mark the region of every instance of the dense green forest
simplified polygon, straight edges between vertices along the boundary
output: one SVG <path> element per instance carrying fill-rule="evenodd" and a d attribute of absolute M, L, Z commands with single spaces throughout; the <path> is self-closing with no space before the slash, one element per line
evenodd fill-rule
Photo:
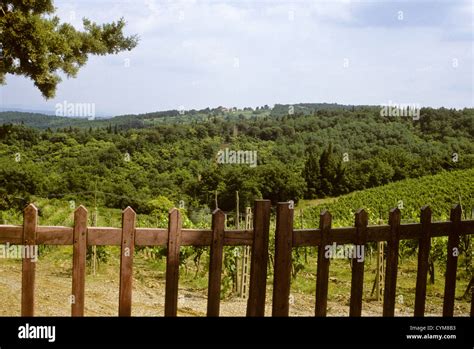
<path fill-rule="evenodd" d="M 106 120 L 89 120 L 10 112 L 0 113 L 3 124 L 0 128 L 0 209 L 22 206 L 33 195 L 46 198 L 75 199 L 91 202 L 94 197 L 105 207 L 122 208 L 130 204 L 140 213 L 150 213 L 154 206 L 148 203 L 160 195 L 177 204 L 181 201 L 188 208 L 214 208 L 216 204 L 224 210 L 235 210 L 235 192 L 239 191 L 241 210 L 256 198 L 267 198 L 274 202 L 335 196 L 396 181 L 447 171 L 474 168 L 474 110 L 422 109 L 419 121 L 404 117 L 381 117 L 380 108 L 331 105 L 294 105 L 292 114 L 288 114 L 289 105 L 238 110 L 219 108 L 188 112 L 182 115 L 175 111 L 118 117 Z M 246 164 L 219 164 L 216 160 L 218 150 L 226 149 L 257 152 L 257 167 Z M 142 125 L 138 128 L 131 120 Z"/>

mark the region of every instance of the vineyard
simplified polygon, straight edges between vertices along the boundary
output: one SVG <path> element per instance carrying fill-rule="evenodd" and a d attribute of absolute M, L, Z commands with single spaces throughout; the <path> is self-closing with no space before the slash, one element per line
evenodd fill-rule
<path fill-rule="evenodd" d="M 433 218 L 439 220 L 446 220 L 449 216 L 449 211 L 453 204 L 460 203 L 464 210 L 464 217 L 471 217 L 471 212 L 474 207 L 474 169 L 445 172 L 430 176 L 426 176 L 416 179 L 408 179 L 378 187 L 354 192 L 340 197 L 329 203 L 325 203 L 310 207 L 304 211 L 304 218 L 305 224 L 315 224 L 319 218 L 320 210 L 327 209 L 333 214 L 335 226 L 344 226 L 352 223 L 355 211 L 362 207 L 366 209 L 369 215 L 369 223 L 378 224 L 382 221 L 387 223 L 389 210 L 394 207 L 398 207 L 401 211 L 402 221 L 407 222 L 418 221 L 421 207 L 428 204 L 432 210 Z"/>

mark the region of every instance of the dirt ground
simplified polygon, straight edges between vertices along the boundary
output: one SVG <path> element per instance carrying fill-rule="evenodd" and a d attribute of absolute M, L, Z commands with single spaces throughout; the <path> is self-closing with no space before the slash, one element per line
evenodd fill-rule
<path fill-rule="evenodd" d="M 51 263 L 37 263 L 35 316 L 70 316 L 70 308 L 69 297 L 71 289 L 70 263 L 58 262 L 63 264 Z M 117 267 L 110 272 L 110 268 L 95 276 L 87 275 L 86 286 L 85 316 L 116 316 L 118 311 L 118 304 L 119 276 Z M 134 272 L 134 279 L 132 311 L 132 316 L 162 316 L 164 312 L 164 285 L 163 276 L 159 272 L 142 274 L 139 269 Z M 0 304 L 0 316 L 19 316 L 20 312 L 21 292 L 21 262 L 3 261 L 0 264 L 0 294 L 2 300 Z M 207 303 L 206 291 L 186 288 L 179 288 L 178 316 L 205 316 Z M 290 316 L 314 316 L 314 296 L 305 294 L 293 293 L 290 297 Z M 245 299 L 235 298 L 221 300 L 221 316 L 245 316 L 247 303 Z M 328 302 L 328 316 L 348 316 L 349 310 L 349 297 L 342 297 Z M 363 316 L 382 316 L 382 302 L 372 301 L 363 303 Z M 397 303 L 396 310 L 396 316 L 412 316 L 414 310 Z M 271 315 L 271 297 L 272 291 L 269 286 L 267 293 L 266 315 Z M 456 315 L 468 315 L 459 313 L 460 309 L 456 309 Z M 438 315 L 429 313 L 429 307 L 427 315 Z"/>

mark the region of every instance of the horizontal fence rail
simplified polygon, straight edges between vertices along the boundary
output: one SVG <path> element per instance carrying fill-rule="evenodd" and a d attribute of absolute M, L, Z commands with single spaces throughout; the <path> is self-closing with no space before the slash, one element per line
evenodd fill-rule
<path fill-rule="evenodd" d="M 48 226 L 38 226 L 38 209 L 32 203 L 25 208 L 23 225 L 0 225 L 0 244 L 8 243 L 27 246 L 42 245 L 73 245 L 71 316 L 84 316 L 86 259 L 87 246 L 120 246 L 120 284 L 118 306 L 118 316 L 131 316 L 132 304 L 133 261 L 135 246 L 167 246 L 167 255 L 164 316 L 177 316 L 180 246 L 210 246 L 210 253 L 207 316 L 220 316 L 220 296 L 224 246 L 251 246 L 250 282 L 246 316 L 265 316 L 265 309 L 269 248 L 270 215 L 271 205 L 270 200 L 256 200 L 254 204 L 254 227 L 250 230 L 225 230 L 225 214 L 218 208 L 212 213 L 212 229 L 184 229 L 179 209 L 172 209 L 169 214 L 168 228 L 136 228 L 136 213 L 129 206 L 122 212 L 122 228 L 87 227 L 88 211 L 81 205 L 74 211 L 74 227 Z M 431 222 L 431 209 L 426 206 L 421 209 L 420 223 L 400 224 L 400 210 L 396 208 L 390 211 L 388 225 L 369 226 L 367 213 L 362 208 L 355 213 L 354 227 L 332 228 L 332 217 L 328 211 L 322 211 L 318 229 L 294 229 L 293 222 L 294 211 L 289 202 L 277 203 L 276 212 L 275 247 L 272 310 L 272 316 L 288 316 L 291 281 L 292 248 L 311 246 L 318 246 L 315 311 L 315 316 L 326 316 L 330 259 L 324 256 L 325 247 L 334 244 L 353 244 L 356 248 L 364 246 L 369 242 L 387 241 L 385 284 L 383 302 L 383 316 L 394 316 L 399 246 L 400 240 L 418 240 L 418 263 L 414 312 L 414 316 L 424 316 L 429 253 L 432 237 L 448 236 L 443 316 L 453 316 L 457 262 L 460 236 L 474 233 L 474 220 L 461 221 L 462 208 L 458 205 L 451 210 L 450 220 L 445 222 Z M 22 265 L 21 316 L 34 316 L 35 294 L 35 262 L 24 256 Z M 364 259 L 352 258 L 351 293 L 349 311 L 350 316 L 361 316 L 364 272 Z M 471 317 L 474 313 L 474 301 L 471 297 Z"/>

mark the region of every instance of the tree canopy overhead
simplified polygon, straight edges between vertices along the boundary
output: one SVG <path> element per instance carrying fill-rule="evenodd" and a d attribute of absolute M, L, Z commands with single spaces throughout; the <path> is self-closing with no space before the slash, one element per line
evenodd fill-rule
<path fill-rule="evenodd" d="M 131 50 L 137 45 L 138 39 L 137 35 L 126 36 L 122 33 L 126 23 L 123 18 L 115 22 L 103 24 L 97 24 L 85 18 L 83 20 L 84 31 L 76 30 L 71 24 L 61 23 L 58 17 L 53 15 L 55 10 L 52 0 L 4 0 L 0 6 L 0 47 L 1 51 L 0 72 L 0 84 L 6 84 L 5 74 L 22 75 L 31 78 L 44 97 L 49 98 L 54 97 L 57 86 L 61 79 L 58 73 L 62 71 L 69 77 L 75 77 L 80 68 L 85 65 L 90 54 L 98 55 L 113 54 L 126 50 Z"/>

